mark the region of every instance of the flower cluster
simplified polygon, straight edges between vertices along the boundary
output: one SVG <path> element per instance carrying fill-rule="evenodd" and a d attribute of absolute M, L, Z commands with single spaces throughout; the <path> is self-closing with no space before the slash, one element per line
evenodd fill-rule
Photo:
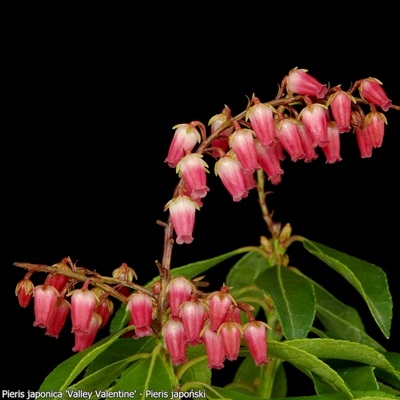
<path fill-rule="evenodd" d="M 266 330 L 268 326 L 265 322 L 255 320 L 250 305 L 236 301 L 229 293 L 229 287 L 223 286 L 220 290 L 208 294 L 201 291 L 196 287 L 196 282 L 181 276 L 172 278 L 166 288 L 167 297 L 164 302 L 158 281 L 148 290 L 133 283 L 129 284 L 136 275 L 133 269 L 124 264 L 114 270 L 112 279 L 107 279 L 113 286 L 104 284 L 104 279 L 88 270 L 78 267 L 65 257 L 61 262 L 49 267 L 43 266 L 25 265 L 29 270 L 24 279 L 17 284 L 16 293 L 20 305 L 26 309 L 33 298 L 35 319 L 33 325 L 45 329 L 46 335 L 57 338 L 70 316 L 75 341 L 72 351 L 77 352 L 84 350 L 93 343 L 99 330 L 106 325 L 114 309 L 114 304 L 109 297 L 118 293 L 119 297 L 125 304 L 130 316 L 128 325 L 135 327 L 132 335 L 134 339 L 151 336 L 162 336 L 173 365 L 179 365 L 187 362 L 186 347 L 204 344 L 208 359 L 208 367 L 218 369 L 224 367 L 224 360 L 237 360 L 242 344 L 246 344 L 257 366 L 268 363 L 267 352 Z M 34 272 L 51 270 L 43 283 L 35 286 L 30 278 Z M 77 289 L 79 282 L 84 283 Z"/>
<path fill-rule="evenodd" d="M 371 77 L 357 81 L 348 91 L 343 90 L 340 85 L 329 88 L 318 81 L 304 69 L 294 68 L 284 78 L 275 100 L 264 103 L 254 95 L 249 102 L 246 111 L 235 117 L 231 116 L 231 111 L 226 105 L 221 113 L 214 116 L 209 120 L 211 134 L 207 136 L 205 127 L 198 121 L 176 125 L 174 135 L 165 161 L 170 167 L 175 168 L 182 180 L 173 197 L 165 206 L 169 211 L 176 235 L 176 242 L 180 244 L 192 242 L 196 211 L 202 206 L 202 200 L 210 190 L 207 184 L 208 165 L 203 158 L 204 154 L 209 154 L 216 160 L 214 171 L 236 203 L 247 197 L 250 190 L 256 187 L 255 172 L 261 170 L 267 175 L 270 182 L 275 185 L 281 182 L 283 173 L 282 162 L 288 155 L 291 161 L 311 162 L 320 156 L 316 149 L 320 149 L 329 164 L 341 161 L 340 148 L 340 134 L 354 132 L 362 159 L 371 156 L 373 149 L 381 146 L 387 121 L 384 113 L 392 107 L 392 103 L 383 89 L 380 81 Z M 357 89 L 360 97 L 353 95 Z M 363 108 L 368 107 L 368 113 Z"/>

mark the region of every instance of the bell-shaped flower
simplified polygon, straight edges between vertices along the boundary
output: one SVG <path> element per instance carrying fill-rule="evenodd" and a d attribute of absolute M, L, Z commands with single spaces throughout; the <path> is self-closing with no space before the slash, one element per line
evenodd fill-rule
<path fill-rule="evenodd" d="M 109 296 L 104 293 L 106 292 L 98 288 L 94 288 L 93 291 L 97 296 L 98 300 L 97 304 L 95 308 L 95 312 L 101 316 L 102 322 L 100 328 L 100 329 L 104 328 L 107 323 L 109 320 L 114 310 L 114 303 L 107 297 Z"/>
<path fill-rule="evenodd" d="M 373 148 L 374 146 L 373 141 L 369 132 L 368 126 L 366 124 L 364 120 L 363 123 L 355 128 L 355 133 L 358 146 L 360 152 L 361 158 L 370 158 L 372 155 Z"/>
<path fill-rule="evenodd" d="M 218 370 L 224 368 L 225 355 L 225 351 L 221 335 L 214 331 L 207 325 L 206 325 L 201 334 L 204 342 L 206 351 L 208 358 L 208 363 L 207 367 L 210 369 L 216 369 Z"/>
<path fill-rule="evenodd" d="M 171 143 L 169 149 L 168 154 L 165 161 L 170 167 L 175 168 L 180 159 L 187 153 L 191 152 L 196 144 L 200 142 L 201 138 L 199 132 L 194 125 L 190 124 L 178 124 L 172 128 L 176 129 Z"/>
<path fill-rule="evenodd" d="M 176 366 L 187 362 L 186 349 L 187 347 L 185 334 L 184 327 L 181 321 L 170 318 L 163 327 L 162 332 L 165 342 L 166 347 L 171 357 L 172 364 Z"/>
<path fill-rule="evenodd" d="M 263 322 L 254 320 L 249 322 L 244 326 L 243 331 L 243 336 L 244 338 L 250 353 L 257 367 L 269 362 L 267 355 L 267 335 L 266 331 L 267 327 Z"/>
<path fill-rule="evenodd" d="M 180 195 L 170 200 L 166 205 L 164 210 L 170 209 L 169 210 L 172 223 L 177 236 L 176 241 L 177 244 L 181 244 L 185 243 L 188 244 L 192 243 L 193 239 L 192 233 L 193 234 L 195 219 L 195 211 L 200 209 L 200 208 L 196 201 L 191 198 L 190 196 Z"/>
<path fill-rule="evenodd" d="M 318 155 L 313 144 L 313 140 L 311 136 L 307 130 L 306 126 L 300 121 L 298 126 L 300 139 L 302 144 L 303 150 L 305 155 L 303 160 L 307 163 L 312 161 L 318 158 Z"/>
<path fill-rule="evenodd" d="M 22 280 L 16 285 L 15 293 L 18 299 L 19 305 L 24 308 L 28 307 L 33 296 L 34 290 L 34 285 L 33 283 L 30 279 L 26 278 Z"/>
<path fill-rule="evenodd" d="M 46 332 L 45 334 L 52 337 L 58 338 L 58 336 L 65 324 L 67 318 L 69 314 L 71 306 L 69 302 L 64 298 L 62 297 L 57 299 L 55 306 L 52 310 L 48 320 Z"/>
<path fill-rule="evenodd" d="M 275 130 L 274 115 L 275 109 L 271 106 L 267 104 L 260 103 L 259 98 L 254 98 L 254 105 L 250 107 L 246 114 L 246 119 L 250 120 L 251 126 L 256 136 L 260 142 L 265 146 L 272 146 L 275 141 Z"/>
<path fill-rule="evenodd" d="M 306 69 L 300 69 L 296 68 L 292 69 L 286 77 L 286 86 L 287 90 L 293 93 L 303 95 L 314 96 L 319 99 L 324 98 L 328 91 L 327 87 L 319 82 L 319 81 L 312 76 L 308 74 Z"/>
<path fill-rule="evenodd" d="M 330 108 L 333 118 L 336 123 L 339 133 L 349 132 L 351 128 L 351 117 L 352 103 L 355 103 L 355 99 L 350 93 L 346 92 L 339 88 L 339 89 L 332 94 L 327 103 Z"/>
<path fill-rule="evenodd" d="M 190 300 L 192 293 L 194 289 L 193 285 L 186 277 L 179 276 L 172 279 L 169 283 L 166 290 L 168 295 L 169 305 L 171 310 L 171 314 L 174 318 L 179 316 L 179 307 L 185 302 Z"/>
<path fill-rule="evenodd" d="M 92 291 L 86 288 L 82 288 L 80 289 L 75 289 L 71 294 L 71 309 L 72 331 L 77 336 L 81 335 L 88 334 L 94 311 L 98 301 L 96 294 Z"/>
<path fill-rule="evenodd" d="M 370 77 L 361 81 L 359 88 L 359 92 L 361 97 L 368 102 L 375 105 L 381 107 L 383 111 L 388 111 L 392 105 L 392 101 L 388 97 L 386 93 L 381 86 L 382 82 L 375 78 Z"/>
<path fill-rule="evenodd" d="M 200 334 L 204 326 L 204 322 L 207 317 L 207 311 L 203 302 L 189 301 L 185 301 L 180 307 L 180 311 L 179 315 L 184 327 L 185 333 L 186 341 L 189 346 L 193 346 L 197 344 L 201 344 L 203 341 Z"/>
<path fill-rule="evenodd" d="M 233 199 L 233 201 L 237 202 L 248 196 L 248 192 L 246 188 L 246 183 L 244 175 L 242 166 L 238 160 L 231 156 L 227 154 L 219 159 L 215 164 L 215 173 L 221 180 L 224 186 L 231 195 Z"/>
<path fill-rule="evenodd" d="M 194 153 L 189 153 L 180 160 L 177 165 L 176 169 L 180 176 L 184 178 L 186 185 L 186 189 L 190 197 L 195 200 L 195 199 L 204 198 L 207 194 L 210 189 L 206 186 L 206 175 L 209 171 L 207 170 L 208 164 L 202 159 L 203 155 Z"/>
<path fill-rule="evenodd" d="M 232 305 L 235 305 L 235 302 L 231 296 L 228 292 L 228 288 L 224 286 L 218 291 L 214 292 L 208 296 L 209 315 L 210 330 L 217 331 L 221 325 L 221 324 L 225 322 L 228 315 L 230 309 Z"/>
<path fill-rule="evenodd" d="M 241 343 L 242 333 L 241 325 L 235 322 L 229 321 L 223 323 L 220 327 L 218 331 L 219 334 L 222 338 L 222 340 L 226 357 L 228 360 L 232 361 L 236 360 L 239 354 L 240 348 Z"/>
<path fill-rule="evenodd" d="M 55 308 L 57 300 L 59 296 L 59 292 L 52 286 L 47 284 L 43 284 L 35 287 L 33 297 L 34 295 L 34 310 L 35 320 L 32 326 L 43 328 L 47 328 L 48 322 L 54 308 Z"/>
<path fill-rule="evenodd" d="M 253 131 L 249 129 L 238 129 L 230 136 L 229 141 L 229 145 L 233 150 L 236 157 L 243 167 L 245 171 L 252 174 L 255 170 L 260 168 L 258 161 L 254 143 L 255 135 Z"/>
<path fill-rule="evenodd" d="M 304 159 L 305 154 L 301 140 L 298 126 L 299 124 L 295 119 L 291 118 L 283 118 L 277 122 L 275 128 L 276 136 L 279 141 L 290 156 L 292 161 Z"/>
<path fill-rule="evenodd" d="M 211 155 L 216 158 L 219 158 L 222 154 L 226 152 L 229 146 L 229 136 L 234 132 L 234 126 L 230 126 L 221 132 L 217 138 L 212 141 L 212 145 L 213 151 L 212 149 Z M 208 124 L 210 127 L 211 135 L 215 133 L 221 126 L 227 122 L 230 117 L 230 109 L 227 107 L 225 107 L 222 113 L 215 115 L 210 119 Z"/>
<path fill-rule="evenodd" d="M 283 174 L 283 171 L 280 164 L 281 162 L 279 154 L 278 147 L 282 145 L 277 143 L 273 146 L 265 146 L 261 144 L 257 139 L 255 145 L 258 160 L 262 168 L 269 178 L 271 180 Z"/>
<path fill-rule="evenodd" d="M 139 337 L 138 332 L 140 332 L 140 337 L 143 337 L 143 333 L 150 333 L 148 336 L 152 333 L 151 325 L 152 321 L 153 307 L 153 303 L 152 298 L 148 295 L 144 293 L 140 292 L 136 292 L 128 298 L 127 308 L 130 313 L 130 320 L 129 325 L 135 325 L 135 332 L 134 337 L 137 338 Z M 139 329 L 142 328 L 142 331 Z"/>
<path fill-rule="evenodd" d="M 318 103 L 314 103 L 307 106 L 302 109 L 298 117 L 301 122 L 306 126 L 307 130 L 312 138 L 314 147 L 322 147 L 327 144 L 328 140 L 327 131 L 327 122 L 328 122 L 326 113 L 327 107 L 323 105 Z"/>
<path fill-rule="evenodd" d="M 87 330 L 85 334 L 77 334 L 75 331 L 74 340 L 74 345 L 72 349 L 73 352 L 79 352 L 84 350 L 92 345 L 95 339 L 99 329 L 101 325 L 101 318 L 95 311 L 91 317 Z"/>
<path fill-rule="evenodd" d="M 330 164 L 337 162 L 342 160 L 340 153 L 340 134 L 335 121 L 330 121 L 327 126 L 328 139 L 328 143 L 322 148 L 322 150 L 326 158 L 326 162 Z"/>
<path fill-rule="evenodd" d="M 365 123 L 372 141 L 374 149 L 381 147 L 383 141 L 385 126 L 387 124 L 387 120 L 384 114 L 377 111 L 372 111 L 366 115 L 365 119 Z"/>

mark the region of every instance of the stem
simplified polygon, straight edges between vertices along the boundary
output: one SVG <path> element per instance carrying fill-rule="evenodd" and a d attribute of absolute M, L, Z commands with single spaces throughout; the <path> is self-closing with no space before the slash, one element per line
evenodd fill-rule
<path fill-rule="evenodd" d="M 117 285 L 123 285 L 133 289 L 139 290 L 153 297 L 154 297 L 154 293 L 139 285 L 129 281 L 122 281 L 122 280 L 110 277 L 104 277 L 100 275 L 92 276 L 89 277 L 86 275 L 63 269 L 61 269 L 56 266 L 50 266 L 37 264 L 33 264 L 21 262 L 15 262 L 13 265 L 17 267 L 27 269 L 31 272 L 37 272 L 54 273 L 66 276 L 78 282 L 85 282 L 89 279 L 90 284 L 103 290 L 123 303 L 127 305 L 127 297 L 122 294 L 110 286 L 108 284 Z"/>
<path fill-rule="evenodd" d="M 281 364 L 282 360 L 276 358 L 272 358 L 269 363 L 260 367 L 260 383 L 256 391 L 256 395 L 264 399 L 269 399 L 271 398 L 275 381 L 276 372 Z"/>

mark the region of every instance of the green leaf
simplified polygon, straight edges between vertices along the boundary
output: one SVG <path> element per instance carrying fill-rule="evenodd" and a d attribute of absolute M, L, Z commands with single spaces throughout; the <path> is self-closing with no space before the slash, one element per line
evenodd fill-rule
<path fill-rule="evenodd" d="M 299 339 L 290 341 L 290 345 L 302 350 L 319 358 L 348 360 L 372 366 L 379 370 L 381 370 L 390 375 L 396 382 L 400 383 L 400 374 L 387 359 L 385 355 L 366 345 L 345 340 L 325 339 L 315 338 L 317 339 Z"/>
<path fill-rule="evenodd" d="M 135 399 L 147 399 L 155 397 L 152 393 L 165 391 L 169 395 L 171 391 L 175 386 L 177 382 L 175 381 L 173 368 L 171 364 L 164 359 L 161 355 L 162 350 L 161 346 L 157 346 L 153 351 L 151 357 L 137 362 L 131 367 L 124 374 L 114 387 L 109 390 L 113 392 L 122 391 L 135 393 Z"/>
<path fill-rule="evenodd" d="M 285 267 L 278 266 L 267 269 L 256 280 L 257 286 L 264 290 L 273 300 L 275 306 L 282 326 L 283 333 L 287 339 L 302 338 L 307 336 L 314 321 L 316 309 L 316 301 L 313 286 L 308 280 L 297 274 Z"/>
<path fill-rule="evenodd" d="M 307 279 L 313 284 L 315 292 L 317 304 L 316 311 L 316 315 L 327 331 L 326 336 L 333 338 L 350 340 L 368 345 L 381 352 L 385 351 L 383 346 L 368 335 L 365 331 L 364 326 L 357 310 L 347 305 L 336 298 L 324 288 L 314 281 L 301 273 L 300 271 L 295 270 L 295 272 L 300 274 Z"/>
<path fill-rule="evenodd" d="M 104 351 L 122 335 L 132 329 L 134 328 L 130 326 L 113 335 L 106 337 L 90 347 L 74 355 L 57 366 L 46 378 L 38 390 L 44 392 L 57 391 L 64 391 L 82 371 L 100 354 Z"/>
<path fill-rule="evenodd" d="M 126 305 L 122 303 L 112 318 L 110 325 L 110 333 L 112 334 L 117 332 L 126 327 L 128 323 L 130 318 L 130 314 L 129 313 L 126 309 Z"/>
<path fill-rule="evenodd" d="M 258 276 L 271 266 L 266 258 L 261 254 L 257 252 L 250 252 L 241 257 L 240 259 L 230 270 L 227 275 L 226 281 L 226 285 L 233 288 L 232 293 L 233 293 L 241 289 L 241 288 L 254 286 L 254 283 Z"/>
<path fill-rule="evenodd" d="M 85 375 L 83 379 L 72 385 L 66 389 L 70 391 L 83 390 L 87 391 L 102 390 L 108 389 L 111 384 L 118 378 L 130 363 L 132 363 L 132 356 L 122 360 L 117 361 L 106 366 L 89 375 Z"/>
<path fill-rule="evenodd" d="M 151 337 L 144 337 L 139 339 L 129 338 L 119 338 L 89 364 L 85 372 L 85 376 L 92 374 L 98 370 L 103 368 L 108 365 L 124 359 L 128 356 L 132 356 L 143 353 L 151 353 L 157 342 Z"/>
<path fill-rule="evenodd" d="M 211 383 L 212 374 L 211 369 L 207 368 L 208 362 L 208 358 L 204 357 L 206 353 L 204 345 L 197 345 L 195 346 L 188 346 L 186 353 L 188 359 L 191 365 L 191 368 L 186 368 L 186 365 L 184 365 L 180 368 L 185 368 L 185 372 L 181 375 L 180 381 L 181 383 L 194 382 L 201 382 L 210 385 Z"/>
<path fill-rule="evenodd" d="M 393 305 L 386 274 L 383 270 L 375 265 L 330 248 L 326 246 L 316 242 L 304 238 L 303 243 L 304 248 L 336 271 L 341 275 L 361 294 L 377 324 L 386 338 L 390 338 L 390 330 L 391 326 Z"/>
<path fill-rule="evenodd" d="M 358 390 L 361 391 L 379 391 L 379 386 L 377 382 L 376 378 L 374 374 L 374 367 L 355 364 L 345 367 L 336 367 L 330 363 L 328 364 L 338 372 L 338 373 L 343 379 L 352 391 Z M 332 391 L 325 387 L 327 386 L 318 379 L 315 379 L 315 387 L 318 394 L 326 393 Z"/>
<path fill-rule="evenodd" d="M 333 390 L 342 393 L 342 400 L 347 398 L 351 399 L 353 397 L 347 385 L 337 372 L 328 365 L 313 354 L 298 347 L 292 345 L 293 342 L 297 342 L 297 340 L 291 340 L 283 342 L 271 341 L 268 342 L 269 354 L 270 357 L 276 357 L 289 362 L 309 377 L 317 376 L 325 382 L 330 385 Z"/>
<path fill-rule="evenodd" d="M 391 373 L 390 375 L 387 371 L 381 370 L 377 370 L 376 373 L 377 377 L 390 384 L 395 388 L 400 391 L 400 384 L 399 379 L 395 379 Z M 387 360 L 388 360 L 400 377 L 400 354 L 398 353 L 391 352 L 387 352 L 383 354 Z"/>
<path fill-rule="evenodd" d="M 200 275 L 212 268 L 225 261 L 231 258 L 240 254 L 252 252 L 257 252 L 257 248 L 252 246 L 240 248 L 235 250 L 209 259 L 187 264 L 183 266 L 177 267 L 170 270 L 172 277 L 182 276 L 191 279 Z M 145 285 L 150 286 L 154 283 L 160 279 L 157 277 L 152 280 Z M 258 254 L 261 254 L 262 250 L 258 250 L 261 252 Z"/>

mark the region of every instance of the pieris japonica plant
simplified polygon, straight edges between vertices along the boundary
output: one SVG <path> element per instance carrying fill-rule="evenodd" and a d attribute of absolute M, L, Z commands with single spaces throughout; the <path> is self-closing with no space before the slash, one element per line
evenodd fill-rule
<path fill-rule="evenodd" d="M 271 399 L 286 398 L 290 383 L 285 367 L 290 364 L 312 382 L 316 395 L 323 399 L 389 399 L 400 395 L 400 354 L 386 351 L 385 347 L 367 333 L 359 312 L 330 293 L 328 289 L 304 273 L 301 265 L 291 265 L 290 246 L 299 241 L 307 252 L 345 279 L 363 299 L 377 326 L 386 338 L 390 337 L 393 305 L 386 274 L 380 267 L 339 251 L 292 231 L 290 223 L 276 221 L 267 201 L 269 192 L 284 179 L 283 160 L 309 163 L 322 156 L 329 165 L 341 161 L 341 135 L 352 135 L 357 144 L 360 158 L 369 158 L 383 142 L 388 112 L 400 110 L 387 95 L 381 82 L 375 77 L 362 78 L 346 89 L 340 84 L 333 86 L 321 83 L 304 69 L 295 67 L 283 78 L 274 100 L 262 99 L 253 94 L 236 116 L 227 105 L 205 123 L 198 121 L 179 123 L 174 127 L 169 148 L 165 152 L 165 164 L 176 176 L 176 185 L 165 202 L 165 219 L 156 222 L 164 232 L 164 245 L 161 261 L 156 261 L 155 277 L 147 282 L 140 282 L 140 273 L 124 263 L 106 277 L 66 257 L 49 266 L 15 261 L 14 266 L 25 269 L 25 275 L 16 287 L 17 298 L 21 307 L 33 306 L 34 326 L 43 329 L 47 336 L 57 338 L 61 330 L 70 324 L 74 342 L 71 358 L 63 362 L 50 373 L 38 389 L 42 396 L 54 398 L 150 398 Z M 221 183 L 234 202 L 248 201 L 249 191 L 255 191 L 265 228 L 257 243 L 206 259 L 171 268 L 172 251 L 175 246 L 188 246 L 196 239 L 195 224 L 204 202 L 213 201 L 210 179 Z M 228 274 L 215 290 L 208 290 L 207 272 L 224 262 L 231 265 Z M 228 383 L 218 385 L 213 376 L 231 363 L 235 366 Z M 100 330 L 109 332 L 96 340 Z"/>

